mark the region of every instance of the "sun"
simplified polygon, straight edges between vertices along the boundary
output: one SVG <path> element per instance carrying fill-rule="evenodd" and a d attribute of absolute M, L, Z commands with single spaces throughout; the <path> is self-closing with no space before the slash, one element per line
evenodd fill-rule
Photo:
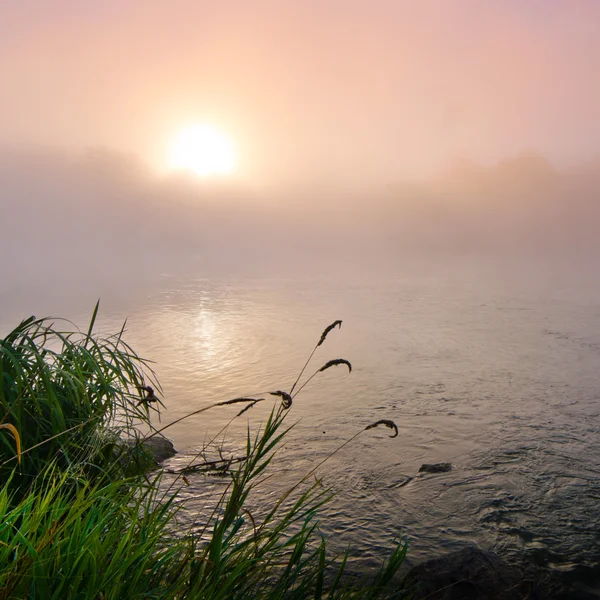
<path fill-rule="evenodd" d="M 201 177 L 231 175 L 236 169 L 236 153 L 234 145 L 222 132 L 208 124 L 198 124 L 188 126 L 177 134 L 169 146 L 167 158 L 169 169 L 188 171 Z"/>

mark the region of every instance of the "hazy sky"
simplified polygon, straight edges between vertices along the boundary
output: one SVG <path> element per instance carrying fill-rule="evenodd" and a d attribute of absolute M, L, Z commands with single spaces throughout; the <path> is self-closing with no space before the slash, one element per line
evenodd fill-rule
<path fill-rule="evenodd" d="M 155 168 L 164 167 L 166 146 L 174 133 L 191 122 L 211 122 L 233 138 L 238 147 L 241 179 L 257 184 L 313 180 L 333 181 L 389 181 L 430 172 L 460 156 L 488 162 L 527 150 L 537 151 L 561 166 L 600 156 L 600 2 L 596 0 L 30 0 L 4 0 L 0 5 L 0 146 L 45 145 L 77 150 L 97 146 L 135 154 Z"/>

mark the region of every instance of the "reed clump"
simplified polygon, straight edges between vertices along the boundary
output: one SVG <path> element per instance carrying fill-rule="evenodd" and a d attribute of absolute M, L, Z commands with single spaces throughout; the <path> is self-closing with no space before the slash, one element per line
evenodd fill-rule
<path fill-rule="evenodd" d="M 139 599 L 300 598 L 377 598 L 389 596 L 389 585 L 405 557 L 406 545 L 400 542 L 370 581 L 360 582 L 344 575 L 348 555 L 329 557 L 326 539 L 319 533 L 317 512 L 332 496 L 313 476 L 323 461 L 282 494 L 259 519 L 247 508 L 249 493 L 260 493 L 260 483 L 268 473 L 274 453 L 293 427 L 287 423 L 295 395 L 320 371 L 339 364 L 352 368 L 345 359 L 335 359 L 317 371 L 294 393 L 310 357 L 289 393 L 279 390 L 256 397 L 235 398 L 204 407 L 183 418 L 219 407 L 238 407 L 234 419 L 271 395 L 274 402 L 267 421 L 253 432 L 248 427 L 244 455 L 219 467 L 229 481 L 200 530 L 179 530 L 179 485 L 186 485 L 191 469 L 182 469 L 167 489 L 160 471 L 148 476 L 141 463 L 132 471 L 131 460 L 121 461 L 123 452 L 138 454 L 142 445 L 141 427 L 150 432 L 146 438 L 161 434 L 176 422 L 155 429 L 149 414 L 162 406 L 154 390 L 161 390 L 148 362 L 137 355 L 123 340 L 124 331 L 105 339 L 93 334 L 97 305 L 87 331 L 69 330 L 47 319 L 27 319 L 0 341 L 0 588 L 0 600 L 18 598 Z M 366 426 L 334 452 L 340 450 L 363 432 L 382 424 L 398 432 L 395 422 L 382 420 Z M 337 321 L 325 330 L 311 355 L 341 321 Z M 118 444 L 124 435 L 140 441 L 132 447 Z"/>

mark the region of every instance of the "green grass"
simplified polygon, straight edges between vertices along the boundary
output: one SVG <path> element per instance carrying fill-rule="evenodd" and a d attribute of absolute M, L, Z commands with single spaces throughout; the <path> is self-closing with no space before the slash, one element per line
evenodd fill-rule
<path fill-rule="evenodd" d="M 24 321 L 0 341 L 0 423 L 12 425 L 18 431 L 24 455 L 20 468 L 15 472 L 16 457 L 14 439 L 0 431 L 0 482 L 12 474 L 11 485 L 16 489 L 26 489 L 50 461 L 55 461 L 61 468 L 85 464 L 88 470 L 104 468 L 114 449 L 115 440 L 120 436 L 135 435 L 140 424 L 149 425 L 148 409 L 139 404 L 140 394 L 137 388 L 153 376 L 148 363 L 139 357 L 122 339 L 122 332 L 106 339 L 93 336 L 92 331 L 98 308 L 97 304 L 87 332 L 61 330 L 50 320 L 30 318 Z M 61 321 L 66 327 L 73 325 Z"/>
<path fill-rule="evenodd" d="M 184 483 L 184 472 L 167 488 L 160 473 L 149 476 L 139 468 L 126 471 L 123 465 L 132 463 L 115 453 L 115 440 L 120 436 L 138 436 L 141 427 L 150 428 L 151 435 L 161 435 L 152 425 L 139 388 L 155 380 L 148 364 L 122 340 L 123 332 L 106 340 L 92 335 L 98 307 L 86 332 L 60 330 L 50 320 L 27 319 L 0 341 L 0 412 L 5 427 L 0 432 L 0 599 L 25 598 L 121 599 L 148 598 L 375 598 L 391 596 L 389 586 L 404 558 L 407 545 L 400 543 L 368 583 L 360 583 L 344 574 L 348 555 L 330 557 L 317 520 L 318 511 L 332 496 L 313 476 L 321 462 L 276 500 L 259 519 L 248 510 L 248 496 L 261 494 L 261 481 L 271 473 L 274 454 L 292 428 L 288 421 L 297 392 L 292 394 L 312 355 L 289 393 L 279 390 L 269 393 L 273 403 L 268 420 L 253 432 L 248 428 L 244 459 L 223 469 L 228 482 L 200 530 L 180 529 L 178 486 Z M 239 398 L 200 409 L 191 414 L 228 406 L 239 411 L 238 416 L 263 398 Z M 341 449 L 362 433 L 380 424 L 398 430 L 391 421 L 384 420 L 366 426 L 337 449 Z M 351 369 L 349 362 L 336 358 L 317 371 L 342 364 Z M 322 344 L 332 328 L 326 328 L 315 349 Z"/>

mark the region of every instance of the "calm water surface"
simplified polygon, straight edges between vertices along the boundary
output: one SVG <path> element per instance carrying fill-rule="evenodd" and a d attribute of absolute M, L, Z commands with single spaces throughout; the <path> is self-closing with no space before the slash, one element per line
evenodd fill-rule
<path fill-rule="evenodd" d="M 289 418 L 297 424 L 275 464 L 278 474 L 254 501 L 257 510 L 358 430 L 380 418 L 394 419 L 401 435 L 391 440 L 382 429 L 364 433 L 324 465 L 319 474 L 337 495 L 321 513 L 323 529 L 332 535 L 332 550 L 357 549 L 362 566 L 377 565 L 396 538 L 409 538 L 411 563 L 472 542 L 578 576 L 597 571 L 600 554 L 600 315 L 600 287 L 588 278 L 527 278 L 461 275 L 421 277 L 396 274 L 349 284 L 348 278 L 280 280 L 213 280 L 165 276 L 158 285 L 118 296 L 107 294 L 101 327 L 112 332 L 128 317 L 129 342 L 143 355 L 152 358 L 164 391 L 164 423 L 215 401 L 290 387 L 324 327 L 337 318 L 344 321 L 315 355 L 312 371 L 331 358 L 346 357 L 355 368 L 349 376 L 343 366 L 320 375 L 296 398 Z M 169 430 L 180 453 L 168 466 L 176 468 L 186 465 L 197 449 L 216 436 L 232 454 L 243 440 L 246 416 L 254 427 L 264 420 L 270 407 L 258 405 L 220 434 L 236 410 L 223 408 L 194 417 Z M 197 520 L 220 482 L 197 474 L 184 491 L 190 524 Z M 2 330 L 27 312 L 48 313 L 22 289 L 23 302 L 14 291 L 3 296 Z M 71 302 L 69 315 L 83 326 L 94 302 L 87 298 Z M 421 463 L 452 462 L 453 470 L 445 474 L 417 475 Z"/>

